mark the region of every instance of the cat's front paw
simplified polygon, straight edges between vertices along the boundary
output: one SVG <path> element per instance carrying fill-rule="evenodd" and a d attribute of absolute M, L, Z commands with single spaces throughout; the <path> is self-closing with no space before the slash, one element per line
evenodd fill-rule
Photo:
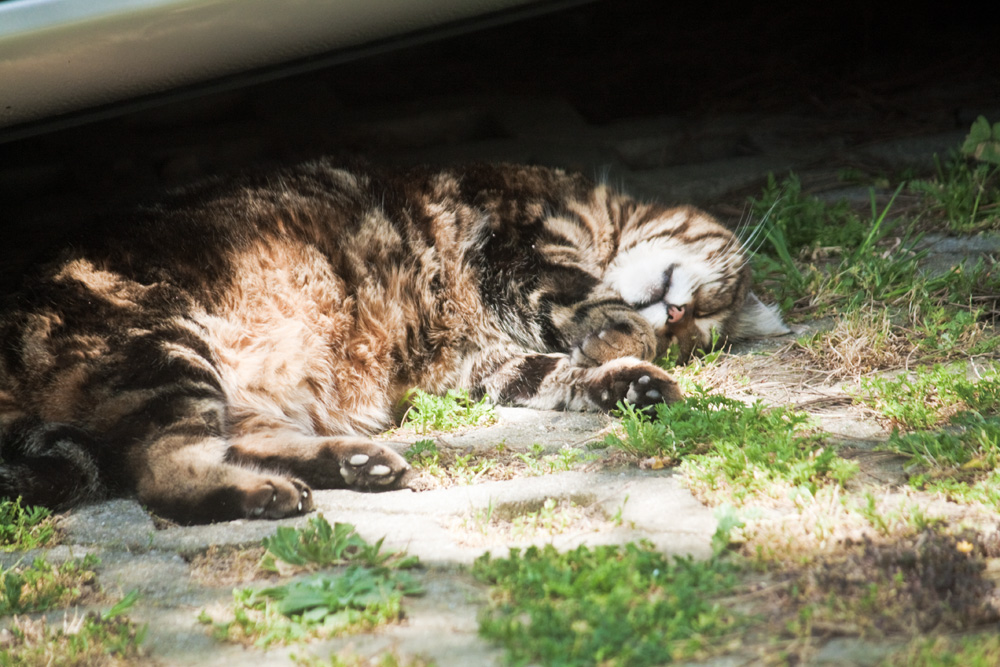
<path fill-rule="evenodd" d="M 620 359 L 603 365 L 595 370 L 588 387 L 590 399 L 599 409 L 609 411 L 615 408 L 620 401 L 625 401 L 641 409 L 647 408 L 659 403 L 671 403 L 684 398 L 676 383 L 665 371 L 649 363 L 634 359 Z"/>
<path fill-rule="evenodd" d="M 378 489 L 390 488 L 400 485 L 410 467 L 402 456 L 386 446 L 368 440 L 349 438 L 339 438 L 330 446 L 339 465 L 339 473 L 345 486 L 357 489 Z"/>
<path fill-rule="evenodd" d="M 586 367 L 597 366 L 619 358 L 634 357 L 648 361 L 653 359 L 656 351 L 656 338 L 649 323 L 637 312 L 621 308 L 603 313 L 599 326 L 585 334 L 574 346 L 570 353 L 570 360 L 573 365 Z"/>

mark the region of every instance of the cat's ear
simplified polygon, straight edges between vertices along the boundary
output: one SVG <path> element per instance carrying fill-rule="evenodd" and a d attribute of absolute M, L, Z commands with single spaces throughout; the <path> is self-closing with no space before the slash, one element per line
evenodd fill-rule
<path fill-rule="evenodd" d="M 731 335 L 738 338 L 757 338 L 781 335 L 789 333 L 790 329 L 782 320 L 779 308 L 775 305 L 768 306 L 762 303 L 751 291 L 747 296 L 744 304 L 733 320 Z"/>

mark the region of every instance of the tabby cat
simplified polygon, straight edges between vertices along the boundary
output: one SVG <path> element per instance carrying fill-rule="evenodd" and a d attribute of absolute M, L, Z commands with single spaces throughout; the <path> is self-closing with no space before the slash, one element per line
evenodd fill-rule
<path fill-rule="evenodd" d="M 402 485 L 408 465 L 393 449 L 365 437 L 390 425 L 396 403 L 414 386 L 434 393 L 458 386 L 503 404 L 560 410 L 610 410 L 623 400 L 642 406 L 677 400 L 681 394 L 667 372 L 649 362 L 675 341 L 684 356 L 711 343 L 714 330 L 725 337 L 770 335 L 787 331 L 777 315 L 750 294 L 747 260 L 736 237 L 700 210 L 646 204 L 557 169 L 504 165 L 385 173 L 372 169 L 343 169 L 323 160 L 280 171 L 196 184 L 98 228 L 29 275 L 22 290 L 9 298 L 0 316 L 0 495 L 60 509 L 111 495 L 132 495 L 158 515 L 183 523 L 296 515 L 312 509 L 311 488 L 383 489 Z"/>

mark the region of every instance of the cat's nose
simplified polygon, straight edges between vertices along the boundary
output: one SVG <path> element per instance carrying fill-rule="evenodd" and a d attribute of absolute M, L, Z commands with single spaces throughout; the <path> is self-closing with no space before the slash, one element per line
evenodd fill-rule
<path fill-rule="evenodd" d="M 675 323 L 683 319 L 685 312 L 685 306 L 679 306 L 671 304 L 667 304 L 667 318 L 669 323 Z"/>

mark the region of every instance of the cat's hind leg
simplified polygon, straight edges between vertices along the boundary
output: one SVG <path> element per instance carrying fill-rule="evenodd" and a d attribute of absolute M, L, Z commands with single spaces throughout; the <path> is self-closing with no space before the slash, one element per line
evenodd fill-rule
<path fill-rule="evenodd" d="M 115 493 L 133 495 L 154 513 L 181 523 L 203 523 L 244 518 L 279 518 L 309 512 L 313 502 L 307 483 L 283 473 L 239 465 L 225 459 L 231 430 L 226 388 L 210 347 L 190 330 L 195 326 L 176 319 L 145 330 L 138 327 L 107 353 L 85 367 L 85 380 L 74 380 L 73 395 L 86 399 L 87 409 L 75 408 L 77 421 L 94 434 L 97 463 L 106 484 Z"/>
<path fill-rule="evenodd" d="M 139 500 L 156 514 L 186 524 L 206 523 L 244 518 L 276 519 L 305 513 L 313 508 L 312 494 L 306 482 L 283 473 L 225 461 L 228 442 L 220 438 L 210 437 L 191 438 L 182 434 L 162 436 L 145 451 L 147 458 L 136 481 L 136 494 Z"/>
<path fill-rule="evenodd" d="M 144 446 L 104 457 L 104 475 L 99 470 L 102 449 L 107 450 L 105 438 L 73 425 L 46 422 L 34 417 L 20 417 L 0 428 L 0 498 L 21 498 L 24 504 L 44 506 L 57 511 L 106 498 L 109 491 L 120 491 L 134 485 L 137 499 L 157 515 L 185 524 L 245 518 L 278 518 L 308 512 L 312 507 L 311 493 L 304 482 L 287 476 L 235 465 L 225 462 L 226 441 L 211 436 L 167 433 Z"/>

